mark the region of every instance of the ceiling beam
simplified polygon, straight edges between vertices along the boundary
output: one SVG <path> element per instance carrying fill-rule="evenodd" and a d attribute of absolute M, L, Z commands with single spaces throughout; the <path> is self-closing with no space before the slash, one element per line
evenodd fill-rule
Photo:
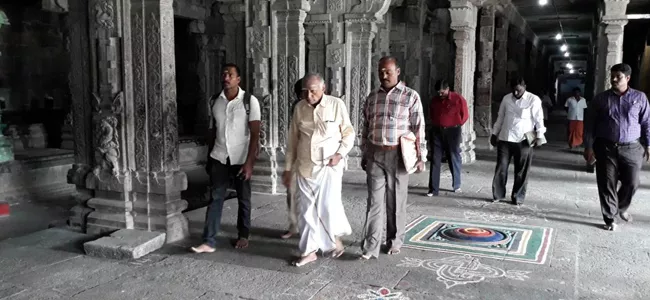
<path fill-rule="evenodd" d="M 549 22 L 556 23 L 560 21 L 571 21 L 590 20 L 594 18 L 594 14 L 586 13 L 584 14 L 560 14 L 559 17 L 556 15 L 546 15 L 526 16 L 525 18 L 528 23 Z"/>
<path fill-rule="evenodd" d="M 592 34 L 592 32 L 588 31 L 571 31 L 569 30 L 564 32 L 563 38 L 569 40 L 567 39 L 587 38 L 591 38 Z M 554 40 L 557 33 L 547 33 L 539 34 L 538 37 L 541 40 L 548 40 L 550 39 Z"/>

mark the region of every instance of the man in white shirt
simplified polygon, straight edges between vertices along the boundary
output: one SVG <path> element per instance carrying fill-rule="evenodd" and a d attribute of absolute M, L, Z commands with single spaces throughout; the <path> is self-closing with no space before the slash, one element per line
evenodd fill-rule
<path fill-rule="evenodd" d="M 583 144 L 584 121 L 584 111 L 587 107 L 586 99 L 581 96 L 581 89 L 576 87 L 573 91 L 574 92 L 574 96 L 568 98 L 565 104 L 568 112 L 567 117 L 569 121 L 568 128 L 568 139 L 569 147 L 572 149 L 579 146 Z"/>
<path fill-rule="evenodd" d="M 211 187 L 211 202 L 207 210 L 203 236 L 204 243 L 197 247 L 192 247 L 192 251 L 199 253 L 209 253 L 214 252 L 217 244 L 216 238 L 220 228 L 223 205 L 227 188 L 233 180 L 238 200 L 238 218 L 237 222 L 238 238 L 235 244 L 236 248 L 247 248 L 250 228 L 250 209 L 251 187 L 250 180 L 258 153 L 261 116 L 259 101 L 239 87 L 240 81 L 240 69 L 234 64 L 226 64 L 222 70 L 223 91 L 217 97 L 213 96 L 210 100 L 211 121 L 208 142 L 209 149 L 207 170 L 210 177 Z"/>
<path fill-rule="evenodd" d="M 526 91 L 526 85 L 523 78 L 516 78 L 511 83 L 512 92 L 504 97 L 500 105 L 498 116 L 493 128 L 490 143 L 497 148 L 497 163 L 492 187 L 493 201 L 505 200 L 508 167 L 510 160 L 514 158 L 515 170 L 515 178 L 511 198 L 512 205 L 522 205 L 526 195 L 528 172 L 531 165 L 533 153 L 533 147 L 547 143 L 544 135 L 546 131 L 543 118 L 542 102 L 539 97 Z"/>
<path fill-rule="evenodd" d="M 303 78 L 303 88 L 305 92 L 305 98 L 296 104 L 289 134 L 289 141 L 286 154 L 286 164 L 282 182 L 289 188 L 295 185 L 294 191 L 300 210 L 300 247 L 301 257 L 292 264 L 298 267 L 317 260 L 316 252 L 320 250 L 326 255 L 333 258 L 341 256 L 344 250 L 340 237 L 351 234 L 351 227 L 346 216 L 342 200 L 342 178 L 346 163 L 345 157 L 354 145 L 355 134 L 344 101 L 336 97 L 325 95 L 325 82 L 319 74 L 309 74 Z"/>

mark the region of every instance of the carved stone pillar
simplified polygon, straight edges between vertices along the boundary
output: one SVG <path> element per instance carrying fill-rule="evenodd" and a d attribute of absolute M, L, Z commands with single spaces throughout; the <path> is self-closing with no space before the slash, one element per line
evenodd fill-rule
<path fill-rule="evenodd" d="M 250 53 L 252 49 L 248 47 L 249 43 L 242 37 L 247 36 L 248 30 L 246 23 L 246 14 L 247 8 L 243 1 L 217 0 L 224 3 L 220 7 L 220 12 L 224 20 L 224 31 L 225 33 L 223 41 L 227 50 L 225 60 L 229 63 L 234 63 L 238 65 L 242 73 L 240 86 L 247 91 L 251 91 L 255 85 L 250 81 L 254 80 L 255 70 L 249 70 L 249 64 Z M 260 4 L 268 4 L 268 0 L 261 0 L 252 7 L 259 7 Z M 252 19 L 258 19 L 255 15 Z M 253 93 L 258 97 L 260 95 Z M 252 64 L 250 67 L 255 68 Z M 269 24 L 267 19 L 266 24 Z"/>
<path fill-rule="evenodd" d="M 478 8 L 473 2 L 461 0 L 450 0 L 451 6 L 449 9 L 451 16 L 451 29 L 454 30 L 454 39 L 456 46 L 455 69 L 454 90 L 460 94 L 467 100 L 470 116 L 468 120 L 462 127 L 462 142 L 460 146 L 463 164 L 475 161 L 474 141 L 476 137 L 473 124 L 474 122 L 474 75 L 476 58 L 475 43 Z"/>
<path fill-rule="evenodd" d="M 305 41 L 305 30 L 304 23 L 310 7 L 308 1 L 298 0 L 275 1 L 274 7 L 279 9 L 273 11 L 272 18 L 272 28 L 274 44 L 272 51 L 274 70 L 273 79 L 274 84 L 273 93 L 274 104 L 277 108 L 277 122 L 275 126 L 278 134 L 276 148 L 278 152 L 278 161 L 284 162 L 284 156 L 288 139 L 289 120 L 291 112 L 291 105 L 295 99 L 294 92 L 294 84 L 305 75 L 305 56 L 306 52 Z M 278 171 L 282 172 L 284 170 L 281 166 Z M 275 193 L 275 188 L 270 192 Z"/>
<path fill-rule="evenodd" d="M 211 95 L 210 83 L 210 69 L 217 67 L 220 65 L 210 63 L 209 52 L 209 48 L 208 46 L 210 38 L 205 32 L 205 25 L 203 21 L 195 20 L 190 25 L 190 31 L 195 42 L 197 52 L 195 55 L 196 68 L 195 69 L 199 81 L 198 83 L 199 89 L 198 94 L 195 126 L 195 133 L 201 136 L 206 136 L 210 120 L 209 119 L 209 99 Z"/>
<path fill-rule="evenodd" d="M 408 47 L 407 54 L 404 62 L 402 62 L 404 66 L 402 77 L 408 86 L 419 92 L 424 102 L 428 100 L 428 91 L 423 91 L 421 87 L 425 85 L 421 81 L 423 65 L 421 56 L 422 52 L 423 27 L 426 14 L 425 1 L 421 0 L 407 0 L 405 8 L 406 30 L 406 39 Z"/>
<path fill-rule="evenodd" d="M 188 234 L 187 221 L 181 212 L 188 205 L 179 195 L 187 186 L 186 176 L 178 169 L 178 142 L 172 0 L 133 0 L 70 0 L 70 10 L 81 30 L 71 34 L 71 52 L 78 60 L 73 59 L 72 78 L 74 123 L 89 126 L 75 126 L 75 150 L 77 163 L 70 173 L 69 180 L 86 190 L 92 190 L 87 205 L 95 210 L 88 215 L 85 226 L 88 233 L 98 233 L 124 229 L 166 232 L 167 243 L 179 240 Z M 91 111 L 89 103 L 94 103 Z"/>
<path fill-rule="evenodd" d="M 307 68 L 306 72 L 313 72 L 321 74 L 326 81 L 329 77 L 329 73 L 326 66 L 326 46 L 329 41 L 329 24 L 331 23 L 331 19 L 329 15 L 313 15 L 306 18 L 305 23 L 305 40 L 307 43 L 307 59 L 306 63 Z"/>
<path fill-rule="evenodd" d="M 604 4 L 604 10 L 605 14 L 601 17 L 602 35 L 598 37 L 601 42 L 599 49 L 598 62 L 602 68 L 598 71 L 600 80 L 597 84 L 597 93 L 604 91 L 610 87 L 610 69 L 614 64 L 622 63 L 623 55 L 622 51 L 623 43 L 624 28 L 627 23 L 626 10 L 629 0 L 603 0 Z"/>
<path fill-rule="evenodd" d="M 601 75 L 602 81 L 598 84 L 599 88 L 597 92 L 602 92 L 610 87 L 610 69 L 614 64 L 622 63 L 623 55 L 623 47 L 624 27 L 628 22 L 625 14 L 627 5 L 629 0 L 620 1 L 604 0 L 606 13 L 601 20 L 601 24 L 604 28 L 604 33 L 602 37 L 604 44 L 602 50 L 599 54 L 600 64 L 604 67 L 601 71 Z"/>
<path fill-rule="evenodd" d="M 476 97 L 474 115 L 474 129 L 477 136 L 487 137 L 491 135 L 492 119 L 491 111 L 492 97 L 492 84 L 494 60 L 493 58 L 494 52 L 495 14 L 496 8 L 490 4 L 480 9 L 479 52 L 477 56 L 478 62 L 476 89 Z"/>
<path fill-rule="evenodd" d="M 272 38 L 270 21 L 271 15 L 269 11 L 269 0 L 260 0 L 252 3 L 246 30 L 247 57 L 251 62 L 252 83 L 250 91 L 259 99 L 261 108 L 262 124 L 260 140 L 261 150 L 256 166 L 252 184 L 255 191 L 276 193 L 278 186 L 278 162 L 276 151 L 278 144 L 278 99 L 273 96 L 270 87 L 270 83 L 272 48 Z"/>
<path fill-rule="evenodd" d="M 88 25 L 89 15 L 91 11 L 87 0 L 69 0 L 68 26 L 69 30 L 69 46 L 70 56 L 77 59 L 70 59 L 71 65 L 69 76 L 71 99 L 72 123 L 77 125 L 73 127 L 75 162 L 67 177 L 67 182 L 76 186 L 76 192 L 74 196 L 78 204 L 71 209 L 69 225 L 86 232 L 87 215 L 93 210 L 86 205 L 88 200 L 93 197 L 94 191 L 86 187 L 85 179 L 94 163 L 92 142 L 91 103 L 91 82 L 89 29 Z"/>
<path fill-rule="evenodd" d="M 508 71 L 508 39 L 509 21 L 505 16 L 497 15 L 495 19 L 495 27 L 493 60 L 494 62 L 493 66 L 492 87 L 492 100 L 496 109 L 493 109 L 492 118 L 496 117 L 496 112 L 501 101 L 504 95 L 508 93 L 508 85 L 507 81 Z M 490 124 L 491 127 L 494 124 Z"/>
<path fill-rule="evenodd" d="M 390 49 L 391 40 L 390 39 L 390 35 L 392 27 L 392 12 L 388 11 L 385 15 L 382 22 L 377 24 L 378 31 L 373 42 L 373 49 L 372 54 L 371 63 L 380 61 L 381 57 L 387 56 L 391 54 Z M 372 89 L 378 89 L 380 85 L 379 77 L 374 75 L 372 72 L 371 77 L 371 85 Z M 374 70 L 371 66 L 371 70 L 375 71 Z"/>
<path fill-rule="evenodd" d="M 431 39 L 432 45 L 432 62 L 430 70 L 429 94 L 434 96 L 436 92 L 434 86 L 435 81 L 441 79 L 447 79 L 452 84 L 454 79 L 452 50 L 452 44 L 449 40 L 449 38 L 451 19 L 449 10 L 444 8 L 436 8 L 431 10 L 431 18 L 430 31 L 432 35 Z"/>
<path fill-rule="evenodd" d="M 274 16 L 276 27 L 273 31 L 277 34 L 274 38 L 276 47 L 273 51 L 273 56 L 276 60 L 275 77 L 277 85 L 274 91 L 274 98 L 278 100 L 278 148 L 283 154 L 288 141 L 287 133 L 288 131 L 288 122 L 290 115 L 290 107 L 295 97 L 293 87 L 296 81 L 304 76 L 305 70 L 305 57 L 304 22 L 306 17 L 306 13 L 309 9 L 308 3 L 304 1 L 296 1 L 306 5 L 298 9 L 274 11 Z"/>

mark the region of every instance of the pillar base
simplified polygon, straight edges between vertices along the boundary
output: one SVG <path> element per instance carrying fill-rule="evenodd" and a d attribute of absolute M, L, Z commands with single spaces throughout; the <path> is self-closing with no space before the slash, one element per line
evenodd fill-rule
<path fill-rule="evenodd" d="M 461 152 L 462 163 L 465 164 L 473 163 L 476 159 L 475 146 L 474 142 L 476 139 L 476 134 L 472 129 L 471 133 L 467 134 L 463 133 L 463 140 L 460 146 Z"/>
<path fill-rule="evenodd" d="M 14 160 L 13 146 L 11 141 L 6 137 L 2 134 L 2 132 L 4 125 L 0 124 L 0 163 L 1 163 Z"/>

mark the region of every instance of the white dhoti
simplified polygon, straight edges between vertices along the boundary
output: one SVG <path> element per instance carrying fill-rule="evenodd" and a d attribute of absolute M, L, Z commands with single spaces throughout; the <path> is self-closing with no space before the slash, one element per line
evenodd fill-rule
<path fill-rule="evenodd" d="M 352 234 L 351 227 L 345 213 L 342 201 L 342 184 L 343 168 L 340 164 L 334 167 L 327 166 L 320 168 L 315 168 L 311 178 L 306 178 L 296 173 L 297 188 L 296 193 L 300 214 L 299 219 L 300 237 L 299 248 L 303 256 L 319 250 L 326 252 L 336 249 L 336 237 Z"/>

